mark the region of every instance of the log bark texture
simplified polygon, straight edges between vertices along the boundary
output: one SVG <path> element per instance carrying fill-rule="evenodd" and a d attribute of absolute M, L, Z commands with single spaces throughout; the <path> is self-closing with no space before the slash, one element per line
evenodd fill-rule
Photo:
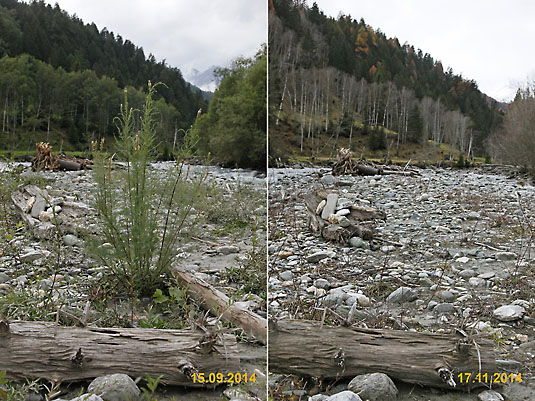
<path fill-rule="evenodd" d="M 197 372 L 227 374 L 239 370 L 239 356 L 234 335 L 224 334 L 209 336 L 203 333 L 186 330 L 167 330 L 128 328 L 90 328 L 64 327 L 45 322 L 0 321 L 0 369 L 7 371 L 7 377 L 13 379 L 32 378 L 41 378 L 56 382 L 86 380 L 112 373 L 123 373 L 135 378 L 147 374 L 154 378 L 163 375 L 161 382 L 167 384 L 199 387 L 199 383 L 192 383 L 191 374 Z"/>
<path fill-rule="evenodd" d="M 279 321 L 270 325 L 269 366 L 271 372 L 321 378 L 322 379 L 351 378 L 360 374 L 382 372 L 394 379 L 427 386 L 464 390 L 484 385 L 484 383 L 459 383 L 458 374 L 467 372 L 478 373 L 480 361 L 482 373 L 488 372 L 490 378 L 496 371 L 496 357 L 493 343 L 486 339 L 476 339 L 477 348 L 472 341 L 453 335 L 425 333 L 379 329 L 370 329 L 339 327 L 320 327 L 319 322 L 301 321 Z M 448 382 L 447 372 L 451 372 L 455 386 Z"/>
<path fill-rule="evenodd" d="M 223 293 L 204 281 L 187 272 L 178 269 L 174 269 L 175 276 L 179 283 L 186 286 L 189 294 L 200 303 L 204 307 L 209 310 L 216 316 L 222 315 L 222 320 L 233 324 L 239 327 L 249 336 L 254 338 L 261 343 L 265 345 L 267 342 L 267 320 L 253 312 L 230 302 L 230 299 Z"/>

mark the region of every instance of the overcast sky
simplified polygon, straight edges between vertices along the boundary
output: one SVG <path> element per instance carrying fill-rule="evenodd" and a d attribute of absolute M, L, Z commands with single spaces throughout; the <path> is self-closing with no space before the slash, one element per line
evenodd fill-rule
<path fill-rule="evenodd" d="M 435 60 L 441 60 L 445 69 L 451 67 L 455 73 L 476 81 L 480 90 L 498 100 L 512 100 L 518 84 L 526 81 L 529 77 L 533 78 L 535 70 L 535 51 L 533 51 L 533 41 L 535 37 L 535 2 L 528 0 L 450 0 L 443 2 L 424 0 L 316 0 L 319 8 L 327 15 L 337 17 L 340 11 L 358 20 L 362 18 L 375 29 L 379 29 L 389 37 L 397 37 L 401 44 L 407 42 L 425 53 L 429 53 Z M 314 0 L 308 0 L 311 6 Z"/>
<path fill-rule="evenodd" d="M 143 48 L 146 56 L 152 53 L 158 61 L 165 59 L 170 66 L 180 68 L 185 76 L 193 68 L 203 71 L 212 65 L 227 66 L 231 60 L 239 56 L 250 57 L 255 55 L 261 44 L 267 42 L 267 0 L 89 0 L 57 0 L 58 5 L 71 15 L 75 14 L 86 23 L 95 23 L 100 31 L 104 27 Z M 56 0 L 44 0 L 48 3 L 55 5 Z"/>

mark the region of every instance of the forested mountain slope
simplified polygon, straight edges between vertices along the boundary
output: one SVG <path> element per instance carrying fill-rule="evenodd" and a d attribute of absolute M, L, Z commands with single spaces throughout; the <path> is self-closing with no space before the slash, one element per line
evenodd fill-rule
<path fill-rule="evenodd" d="M 314 4 L 309 7 L 303 1 L 281 0 L 269 0 L 269 11 L 271 148 L 274 156 L 283 155 L 292 141 L 299 147 L 299 152 L 318 156 L 327 149 L 338 146 L 341 138 L 353 146 L 357 137 L 370 134 L 378 136 L 369 143 L 373 147 L 397 148 L 404 143 L 426 144 L 427 140 L 449 144 L 452 148 L 471 155 L 485 154 L 486 139 L 503 118 L 494 101 L 489 103 L 474 81 L 465 79 L 451 70 L 444 71 L 442 64 L 409 44 L 400 44 L 396 38 L 388 38 L 383 32 L 347 15 L 341 15 L 336 19 L 327 16 Z"/>
<path fill-rule="evenodd" d="M 141 91 L 146 90 L 148 81 L 166 83 L 159 87 L 162 134 L 165 141 L 172 138 L 176 129 L 190 127 L 199 108 L 207 109 L 206 103 L 200 92 L 191 90 L 178 68 L 168 66 L 165 61 L 157 62 L 153 54 L 146 57 L 143 49 L 104 28 L 99 31 L 95 24 L 86 24 L 75 16 L 70 16 L 57 5 L 53 7 L 41 1 L 34 1 L 28 4 L 13 0 L 0 0 L 0 105 L 2 116 L 2 145 L 12 148 L 26 148 L 26 144 L 44 133 L 53 142 L 62 139 L 70 146 L 78 148 L 86 146 L 92 139 L 110 134 L 114 132 L 113 118 L 118 112 L 122 97 L 123 88 L 128 88 L 134 106 L 141 106 L 135 102 L 143 98 Z"/>

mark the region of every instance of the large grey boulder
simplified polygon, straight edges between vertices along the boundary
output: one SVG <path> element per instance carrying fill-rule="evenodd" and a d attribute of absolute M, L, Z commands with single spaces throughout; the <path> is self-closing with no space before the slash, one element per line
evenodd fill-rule
<path fill-rule="evenodd" d="M 99 395 L 104 401 L 126 401 L 137 400 L 140 394 L 140 390 L 132 379 L 127 374 L 113 374 L 110 375 L 99 377 L 93 380 L 88 387 L 88 392 Z"/>
<path fill-rule="evenodd" d="M 333 252 L 331 251 L 319 251 L 309 255 L 306 257 L 306 261 L 310 263 L 316 263 L 326 258 L 333 257 L 337 255 Z"/>
<path fill-rule="evenodd" d="M 231 245 L 224 245 L 216 248 L 216 251 L 221 254 L 226 255 L 234 254 L 239 252 L 239 248 L 237 246 Z"/>
<path fill-rule="evenodd" d="M 330 186 L 335 184 L 338 180 L 338 179 L 331 174 L 325 174 L 320 180 L 323 185 Z"/>
<path fill-rule="evenodd" d="M 308 401 L 325 401 L 329 399 L 329 396 L 322 394 L 319 394 L 312 396 L 308 398 Z"/>
<path fill-rule="evenodd" d="M 97 395 L 93 394 L 83 394 L 83 395 L 76 397 L 70 400 L 62 399 L 64 398 L 54 400 L 57 401 L 104 401 L 102 398 Z"/>
<path fill-rule="evenodd" d="M 380 373 L 371 373 L 357 376 L 351 380 L 347 389 L 357 394 L 363 399 L 371 401 L 388 401 L 396 399 L 398 393 L 398 389 L 392 381 L 386 374 Z"/>

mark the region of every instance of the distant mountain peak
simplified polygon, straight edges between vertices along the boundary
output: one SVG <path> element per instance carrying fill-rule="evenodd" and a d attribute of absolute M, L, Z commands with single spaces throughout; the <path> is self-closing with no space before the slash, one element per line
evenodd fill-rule
<path fill-rule="evenodd" d="M 219 83 L 214 73 L 218 66 L 213 65 L 201 72 L 197 69 L 193 68 L 187 78 L 187 80 L 204 91 L 213 92 L 218 88 Z"/>

